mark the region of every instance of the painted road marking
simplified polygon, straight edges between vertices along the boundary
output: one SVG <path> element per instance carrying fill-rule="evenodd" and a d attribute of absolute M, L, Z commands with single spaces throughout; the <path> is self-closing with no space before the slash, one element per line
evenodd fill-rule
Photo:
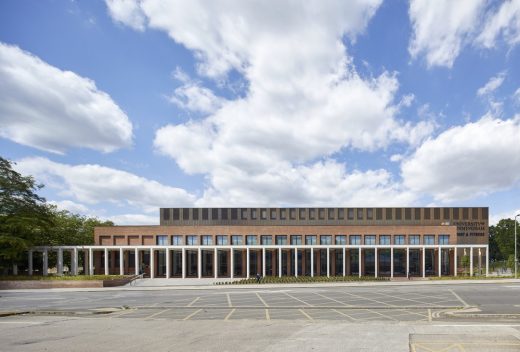
<path fill-rule="evenodd" d="M 170 310 L 171 309 L 165 309 L 163 310 L 162 310 L 153 314 L 152 314 L 149 316 L 144 319 L 151 319 L 161 314 Z"/>
<path fill-rule="evenodd" d="M 344 302 L 342 302 L 333 298 L 329 297 L 319 293 L 315 292 L 313 293 L 329 300 L 331 300 L 341 304 L 345 306 L 350 306 Z"/>
<path fill-rule="evenodd" d="M 231 310 L 227 315 L 224 320 L 227 321 L 235 311 L 236 310 L 235 308 Z"/>
<path fill-rule="evenodd" d="M 194 312 L 185 317 L 183 320 L 188 320 L 194 316 L 201 311 L 203 310 L 201 309 L 199 309 Z"/>
<path fill-rule="evenodd" d="M 299 311 L 311 321 L 313 321 L 315 320 L 302 309 L 299 309 Z"/>
<path fill-rule="evenodd" d="M 432 313 L 431 309 L 428 309 L 428 321 L 431 322 L 432 322 Z"/>
<path fill-rule="evenodd" d="M 229 307 L 232 307 L 232 303 L 231 301 L 230 294 L 228 293 L 226 293 L 228 304 Z"/>
<path fill-rule="evenodd" d="M 189 308 L 191 306 L 201 298 L 202 297 L 196 297 L 192 302 L 187 305 Z"/>
<path fill-rule="evenodd" d="M 284 294 L 293 299 L 303 303 L 308 306 L 314 306 L 298 298 L 293 296 L 286 292 L 284 292 Z"/>
<path fill-rule="evenodd" d="M 259 294 L 257 291 L 256 294 L 259 299 L 264 305 L 265 307 L 269 307 L 268 305 L 264 300 Z"/>
<path fill-rule="evenodd" d="M 268 309 L 265 309 L 266 320 L 270 320 L 270 316 L 269 311 Z"/>
<path fill-rule="evenodd" d="M 355 320 L 359 320 L 347 314 L 337 310 L 335 309 L 333 309 L 331 310 L 339 314 L 349 318 L 355 321 Z"/>
<path fill-rule="evenodd" d="M 450 289 L 449 291 L 466 307 L 469 307 L 470 305 L 464 301 L 461 297 L 452 290 Z"/>

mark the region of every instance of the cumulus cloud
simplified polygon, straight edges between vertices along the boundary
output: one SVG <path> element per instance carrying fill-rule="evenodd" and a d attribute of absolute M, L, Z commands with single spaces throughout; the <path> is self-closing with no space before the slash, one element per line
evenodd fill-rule
<path fill-rule="evenodd" d="M 145 16 L 142 11 L 139 5 L 139 1 L 129 0 L 105 0 L 110 14 L 114 21 L 127 25 L 138 31 L 143 31 L 145 28 Z"/>
<path fill-rule="evenodd" d="M 425 56 L 428 67 L 439 66 L 452 67 L 455 60 L 464 46 L 473 45 L 479 48 L 494 48 L 499 39 L 503 39 L 508 46 L 512 47 L 520 43 L 520 2 L 516 0 L 502 1 L 498 5 L 494 2 L 483 0 L 460 0 L 456 1 L 444 0 L 410 0 L 409 15 L 413 32 L 409 47 L 409 52 L 412 58 L 416 58 L 421 55 Z"/>
<path fill-rule="evenodd" d="M 68 148 L 77 147 L 88 148 L 104 152 L 111 152 L 119 148 L 131 146 L 132 141 L 132 125 L 127 116 L 108 94 L 99 90 L 93 81 L 69 71 L 64 71 L 50 65 L 33 55 L 15 46 L 0 43 L 0 136 L 24 145 L 56 153 L 64 153 Z"/>
<path fill-rule="evenodd" d="M 55 205 L 59 210 L 66 210 L 72 213 L 81 214 L 85 215 L 89 214 L 89 210 L 88 207 L 82 204 L 68 200 L 63 200 L 59 201 L 49 201 L 48 203 Z"/>
<path fill-rule="evenodd" d="M 414 59 L 420 55 L 425 55 L 428 66 L 441 66 L 452 67 L 454 61 L 458 55 L 463 45 L 468 41 L 475 30 L 480 16 L 484 8 L 485 0 L 460 0 L 456 1 L 446 0 L 410 0 L 409 16 L 412 26 L 413 34 L 410 42 L 409 49 L 410 54 Z"/>
<path fill-rule="evenodd" d="M 489 81 L 483 86 L 478 89 L 477 94 L 477 95 L 482 97 L 483 96 L 491 94 L 497 89 L 501 86 L 504 81 L 505 77 L 505 72 L 502 72 L 497 75 L 493 77 L 491 77 Z"/>
<path fill-rule="evenodd" d="M 159 207 L 178 206 L 192 206 L 195 200 L 195 196 L 182 189 L 164 185 L 156 181 L 144 178 L 125 171 L 115 169 L 94 164 L 88 164 L 72 165 L 54 162 L 46 158 L 38 157 L 20 159 L 14 167 L 22 173 L 31 175 L 48 187 L 57 191 L 60 196 L 71 199 L 75 202 L 91 205 L 99 204 L 106 202 L 123 206 L 131 206 L 146 212 L 156 212 Z"/>
<path fill-rule="evenodd" d="M 520 214 L 520 209 L 516 209 L 518 210 L 512 210 L 498 213 L 494 213 L 490 214 L 489 225 L 494 225 L 498 224 L 499 221 L 503 219 L 514 219 L 516 214 Z M 520 222 L 520 217 L 516 220 Z"/>
<path fill-rule="evenodd" d="M 159 214 L 155 215 L 133 214 L 122 214 L 116 215 L 106 217 L 107 220 L 111 220 L 117 225 L 159 225 Z"/>
<path fill-rule="evenodd" d="M 491 48 L 495 46 L 498 37 L 502 36 L 508 45 L 513 46 L 520 42 L 520 2 L 516 0 L 512 0 L 508 1 L 503 1 L 496 11 L 491 14 L 479 36 L 476 39 L 476 43 L 486 48 Z"/>
<path fill-rule="evenodd" d="M 372 189 L 380 191 L 381 199 L 388 195 L 395 200 L 400 190 L 392 188 L 390 175 L 383 170 L 349 171 L 346 165 L 334 162 L 333 155 L 346 148 L 373 152 L 395 142 L 417 145 L 433 131 L 433 124 L 426 121 L 416 124 L 399 121 L 396 117 L 401 107 L 409 106 L 413 100 L 413 94 L 396 99 L 399 83 L 394 72 L 384 72 L 376 77 L 363 77 L 358 74 L 345 45 L 345 37 L 354 42 L 381 4 L 380 0 L 348 2 L 280 2 L 275 5 L 261 1 L 243 2 L 227 2 L 223 1 L 201 2 L 143 0 L 136 3 L 146 18 L 148 27 L 166 32 L 176 42 L 193 51 L 197 59 L 198 74 L 221 81 L 232 70 L 238 72 L 247 83 L 247 90 L 237 98 L 226 100 L 216 98 L 215 94 L 199 84 L 194 86 L 182 71 L 176 70 L 175 77 L 184 83 L 175 93 L 172 100 L 183 108 L 207 113 L 207 117 L 180 124 L 170 124 L 157 129 L 154 144 L 157 151 L 174 159 L 184 172 L 205 174 L 208 182 L 203 198 L 197 204 L 241 204 L 248 202 L 278 204 L 282 203 L 320 203 L 323 199 L 313 183 L 318 181 L 317 174 L 332 174 L 336 184 L 353 180 L 361 174 L 372 181 Z M 347 189 L 334 195 L 336 202 L 343 204 L 357 198 L 357 193 Z M 363 189 L 369 194 L 368 184 Z"/>
<path fill-rule="evenodd" d="M 428 140 L 421 145 L 410 158 L 402 162 L 402 175 L 404 185 L 413 191 L 432 195 L 438 201 L 447 202 L 471 198 L 510 188 L 516 185 L 520 180 L 520 114 L 511 119 L 503 120 L 488 115 L 475 122 L 448 129 L 435 138 Z"/>

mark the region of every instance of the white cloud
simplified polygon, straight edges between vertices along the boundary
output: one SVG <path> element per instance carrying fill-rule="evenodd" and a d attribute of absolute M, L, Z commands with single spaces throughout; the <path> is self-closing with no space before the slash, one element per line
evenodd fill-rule
<path fill-rule="evenodd" d="M 35 56 L 16 47 L 0 43 L 0 136 L 21 144 L 56 153 L 64 153 L 68 148 L 81 147 L 107 152 L 132 145 L 132 125 L 127 116 L 111 98 L 108 94 L 98 90 L 94 82 L 69 71 L 63 71 L 46 63 Z"/>
<path fill-rule="evenodd" d="M 89 209 L 85 205 L 69 200 L 63 200 L 59 201 L 49 201 L 48 203 L 55 205 L 56 205 L 58 209 L 62 210 L 66 210 L 72 213 L 85 215 L 89 214 Z"/>
<path fill-rule="evenodd" d="M 462 47 L 476 29 L 480 15 L 484 8 L 485 0 L 459 0 L 455 1 L 447 0 L 410 0 L 409 15 L 413 29 L 413 35 L 409 47 L 409 51 L 413 59 L 421 55 L 425 55 L 428 66 L 441 66 L 452 67 L 454 61 L 458 55 Z"/>
<path fill-rule="evenodd" d="M 495 214 L 496 213 L 492 213 L 490 216 L 489 223 L 490 227 L 492 225 L 497 225 L 500 220 L 505 219 L 514 219 L 516 214 L 520 214 L 520 209 L 516 209 L 518 210 L 513 210 Z M 516 220 L 520 221 L 520 217 Z"/>
<path fill-rule="evenodd" d="M 145 30 L 145 17 L 141 10 L 139 5 L 139 1 L 129 0 L 105 0 L 111 16 L 116 22 L 123 23 L 131 27 L 136 30 L 141 31 Z"/>
<path fill-rule="evenodd" d="M 154 181 L 124 171 L 93 164 L 71 165 L 54 162 L 48 159 L 39 157 L 20 159 L 14 167 L 24 174 L 32 175 L 47 187 L 58 191 L 59 195 L 87 205 L 99 204 L 106 202 L 123 206 L 131 206 L 146 212 L 157 212 L 158 207 L 175 206 L 192 206 L 196 197 L 182 189 L 164 185 Z"/>
<path fill-rule="evenodd" d="M 517 0 L 512 0 L 508 1 L 503 1 L 498 9 L 487 20 L 481 33 L 476 39 L 477 44 L 490 49 L 496 45 L 497 38 L 501 35 L 503 36 L 508 45 L 513 46 L 520 42 L 520 2 Z"/>
<path fill-rule="evenodd" d="M 513 99 L 514 99 L 516 103 L 520 105 L 520 88 L 518 88 L 513 95 Z"/>
<path fill-rule="evenodd" d="M 501 86 L 504 81 L 505 77 L 505 72 L 502 72 L 497 75 L 493 77 L 490 78 L 490 79 L 485 85 L 478 89 L 477 94 L 479 96 L 483 96 L 491 94 L 497 89 Z"/>
<path fill-rule="evenodd" d="M 159 214 L 155 215 L 133 214 L 123 214 L 119 215 L 116 215 L 103 218 L 105 219 L 113 221 L 115 225 L 159 225 Z"/>
<path fill-rule="evenodd" d="M 173 94 L 169 98 L 170 101 L 179 107 L 185 110 L 204 113 L 206 114 L 213 113 L 221 107 L 225 101 L 225 99 L 218 97 L 209 89 L 200 85 L 199 83 L 191 80 L 181 71 L 177 70 L 175 74 L 176 78 L 183 83 L 180 87 L 176 88 Z"/>
<path fill-rule="evenodd" d="M 485 116 L 476 122 L 448 129 L 434 139 L 430 139 L 423 143 L 410 158 L 402 163 L 402 174 L 404 186 L 415 192 L 430 194 L 438 201 L 448 202 L 476 197 L 515 186 L 520 180 L 520 114 L 513 118 L 506 120 Z"/>
<path fill-rule="evenodd" d="M 189 77 L 178 69 L 173 75 L 184 84 L 178 94 L 187 97 L 179 103 L 185 108 L 210 113 L 206 118 L 175 125 L 167 125 L 157 130 L 154 145 L 157 151 L 174 159 L 184 172 L 205 174 L 208 182 L 204 197 L 198 203 L 242 204 L 246 202 L 294 203 L 318 203 L 323 200 L 312 184 L 314 173 L 334 174 L 336 183 L 354 179 L 361 171 L 347 172 L 344 164 L 319 161 L 329 159 L 344 148 L 374 151 L 396 142 L 417 144 L 432 132 L 433 125 L 426 121 L 416 124 L 400 122 L 396 117 L 401 106 L 411 105 L 413 95 L 404 96 L 401 101 L 395 102 L 399 83 L 394 73 L 384 71 L 379 77 L 362 77 L 357 73 L 343 41 L 346 37 L 353 41 L 364 30 L 380 4 L 380 0 L 352 2 L 280 2 L 275 5 L 263 1 L 241 2 L 212 1 L 208 2 L 192 1 L 188 2 L 145 0 L 138 3 L 147 20 L 149 27 L 167 32 L 171 38 L 194 52 L 198 61 L 198 73 L 217 80 L 223 80 L 231 69 L 238 71 L 246 82 L 247 89 L 238 99 L 214 101 L 214 93 L 198 85 L 190 95 L 183 89 L 191 84 Z M 399 191 L 391 188 L 389 176 L 383 181 L 381 171 L 366 171 L 367 178 L 373 180 L 372 189 L 380 191 L 383 199 L 388 193 L 394 199 Z M 357 198 L 357 193 L 345 190 L 333 196 L 338 202 L 345 203 Z M 189 106 L 192 96 L 207 103 Z M 368 176 L 377 175 L 379 182 Z M 369 187 L 362 188 L 369 194 Z"/>

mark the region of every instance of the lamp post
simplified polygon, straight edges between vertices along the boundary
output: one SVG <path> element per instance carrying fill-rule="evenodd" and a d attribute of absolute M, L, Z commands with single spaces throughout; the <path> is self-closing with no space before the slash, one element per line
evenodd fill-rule
<path fill-rule="evenodd" d="M 515 249 L 514 253 L 515 257 L 514 259 L 515 267 L 515 280 L 517 277 L 518 257 L 517 256 L 517 218 L 518 216 L 519 218 L 520 214 L 516 214 L 514 219 L 515 221 L 515 233 L 514 231 L 515 239 Z"/>

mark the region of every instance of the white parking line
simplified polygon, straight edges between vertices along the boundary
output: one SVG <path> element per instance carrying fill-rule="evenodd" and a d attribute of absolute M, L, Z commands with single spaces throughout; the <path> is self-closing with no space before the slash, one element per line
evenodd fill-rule
<path fill-rule="evenodd" d="M 469 307 L 469 304 L 464 301 L 461 297 L 452 290 L 450 289 L 449 291 L 466 307 Z"/>
<path fill-rule="evenodd" d="M 187 320 L 194 316 L 201 311 L 202 311 L 202 309 L 198 309 L 198 310 L 190 314 L 183 319 L 183 320 Z"/>
<path fill-rule="evenodd" d="M 201 298 L 202 297 L 196 297 L 192 302 L 187 305 L 189 308 L 191 306 Z"/>
<path fill-rule="evenodd" d="M 153 314 L 152 314 L 149 316 L 144 319 L 151 319 L 161 314 L 170 310 L 171 309 L 165 309 L 163 310 L 162 310 Z"/>
<path fill-rule="evenodd" d="M 230 295 L 229 293 L 226 293 L 228 304 L 229 307 L 233 307 L 232 306 Z"/>
<path fill-rule="evenodd" d="M 264 305 L 265 307 L 269 307 L 268 305 L 264 300 L 259 294 L 257 291 L 256 294 L 259 299 Z M 266 311 L 266 315 L 268 315 L 267 310 Z M 269 320 L 268 318 L 267 320 Z"/>
<path fill-rule="evenodd" d="M 224 320 L 227 321 L 235 311 L 236 310 L 235 308 L 231 310 L 225 318 Z"/>
<path fill-rule="evenodd" d="M 313 321 L 315 320 L 302 309 L 299 309 L 299 311 L 311 321 Z"/>
<path fill-rule="evenodd" d="M 298 298 L 293 296 L 286 292 L 283 293 L 293 299 L 303 303 L 308 306 L 314 306 Z"/>

